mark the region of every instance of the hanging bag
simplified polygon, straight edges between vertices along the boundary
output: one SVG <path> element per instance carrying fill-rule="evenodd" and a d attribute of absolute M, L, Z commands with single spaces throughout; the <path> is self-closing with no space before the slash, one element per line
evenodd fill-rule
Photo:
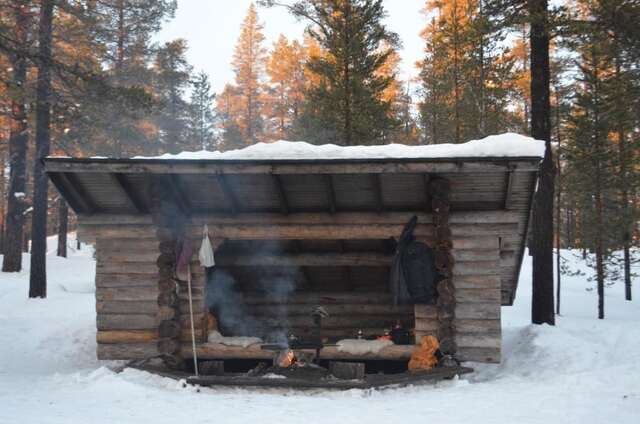
<path fill-rule="evenodd" d="M 214 251 L 208 235 L 208 228 L 206 224 L 204 224 L 202 242 L 199 252 L 199 259 L 201 266 L 207 268 L 215 266 Z"/>

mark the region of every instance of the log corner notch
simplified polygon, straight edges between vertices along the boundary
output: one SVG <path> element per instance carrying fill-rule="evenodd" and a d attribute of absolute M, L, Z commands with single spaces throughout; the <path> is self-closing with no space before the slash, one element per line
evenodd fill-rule
<path fill-rule="evenodd" d="M 456 354 L 455 329 L 454 323 L 456 302 L 455 293 L 455 287 L 452 280 L 453 274 L 454 259 L 451 251 L 452 247 L 451 230 L 449 224 L 450 202 L 450 181 L 442 178 L 434 178 L 429 181 L 429 193 L 431 201 L 434 229 L 434 247 L 436 259 L 436 267 L 439 274 L 443 277 L 439 282 L 437 288 L 438 293 L 437 308 L 437 335 L 442 353 L 451 354 Z"/>
<path fill-rule="evenodd" d="M 170 186 L 158 180 L 151 183 L 150 189 L 152 206 L 151 213 L 156 229 L 156 234 L 159 245 L 159 255 L 156 262 L 158 269 L 158 331 L 159 339 L 157 345 L 157 350 L 167 366 L 173 369 L 182 367 L 183 361 L 179 353 L 181 328 L 180 322 L 179 303 L 177 294 L 178 286 L 175 278 L 176 256 L 180 241 L 183 237 L 186 220 L 181 208 L 176 202 Z"/>

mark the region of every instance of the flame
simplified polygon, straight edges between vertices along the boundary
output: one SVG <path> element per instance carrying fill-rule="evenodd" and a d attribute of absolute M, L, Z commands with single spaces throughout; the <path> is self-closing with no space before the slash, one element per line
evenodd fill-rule
<path fill-rule="evenodd" d="M 280 352 L 277 358 L 277 366 L 281 368 L 288 368 L 292 366 L 296 363 L 296 359 L 295 354 L 292 350 L 289 349 L 284 351 Z"/>

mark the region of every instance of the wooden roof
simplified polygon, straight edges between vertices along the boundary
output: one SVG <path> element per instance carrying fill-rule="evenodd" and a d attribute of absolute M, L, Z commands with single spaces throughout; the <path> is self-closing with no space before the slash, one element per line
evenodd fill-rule
<path fill-rule="evenodd" d="M 443 177 L 451 181 L 451 212 L 472 211 L 510 211 L 517 216 L 518 226 L 517 233 L 501 238 L 502 302 L 507 305 L 513 303 L 524 248 L 532 196 L 537 179 L 539 157 L 497 158 L 280 160 L 190 160 L 168 159 L 97 159 L 60 157 L 44 159 L 46 170 L 52 182 L 80 217 L 92 215 L 147 215 L 150 209 L 149 184 L 158 179 L 171 187 L 183 210 L 190 215 L 268 214 L 291 215 L 305 213 L 323 213 L 330 214 L 354 212 L 430 212 L 427 185 L 430 178 Z"/>

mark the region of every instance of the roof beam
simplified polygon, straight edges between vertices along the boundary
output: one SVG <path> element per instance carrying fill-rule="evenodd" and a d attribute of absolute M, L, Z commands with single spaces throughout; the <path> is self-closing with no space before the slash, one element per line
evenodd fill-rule
<path fill-rule="evenodd" d="M 540 158 L 522 157 L 524 158 L 460 158 L 420 159 L 300 160 L 279 161 L 273 160 L 211 160 L 191 160 L 95 159 L 45 158 L 46 170 L 50 172 L 107 172 L 161 174 L 171 173 L 178 174 L 213 174 L 217 173 L 228 174 L 351 174 L 374 173 L 486 173 L 505 172 L 512 165 L 518 166 L 516 170 L 537 172 Z"/>
<path fill-rule="evenodd" d="M 322 175 L 326 191 L 329 204 L 329 210 L 331 214 L 335 214 L 337 210 L 336 203 L 335 193 L 332 176 L 330 174 Z"/>
<path fill-rule="evenodd" d="M 286 215 L 290 214 L 289 213 L 289 207 L 285 192 L 283 187 L 282 178 L 278 175 L 272 174 L 272 178 L 277 195 L 278 195 L 281 212 Z"/>
<path fill-rule="evenodd" d="M 94 214 L 98 209 L 95 202 L 91 197 L 84 189 L 81 184 L 77 179 L 75 175 L 62 172 L 60 173 L 52 173 L 48 175 L 60 193 L 69 203 L 75 213 Z"/>
<path fill-rule="evenodd" d="M 402 212 L 387 212 L 380 214 L 373 212 L 340 212 L 332 215 L 326 212 L 310 212 L 292 213 L 287 216 L 277 213 L 241 213 L 234 215 L 223 213 L 193 213 L 192 222 L 198 225 L 206 223 L 210 225 L 255 225 L 268 223 L 272 225 L 284 224 L 291 225 L 334 225 L 365 224 L 405 225 L 412 216 L 417 216 L 419 224 L 428 224 L 433 222 L 432 214 L 422 211 L 411 210 Z M 477 225 L 521 223 L 521 212 L 515 211 L 491 210 L 493 211 L 451 211 L 450 224 L 468 224 Z M 119 223 L 134 224 L 146 224 L 151 223 L 151 218 L 147 216 L 115 214 L 101 214 L 100 216 L 88 217 L 84 219 L 84 223 L 101 224 Z"/>
<path fill-rule="evenodd" d="M 230 212 L 234 214 L 238 213 L 240 209 L 239 204 L 229 185 L 227 180 L 224 174 L 217 173 L 216 178 L 217 182 L 230 206 Z"/>
<path fill-rule="evenodd" d="M 129 205 L 133 208 L 139 213 L 146 213 L 149 211 L 147 207 L 135 191 L 130 181 L 124 174 L 118 173 L 110 173 L 109 175 L 112 180 L 115 184 L 125 196 Z"/>

